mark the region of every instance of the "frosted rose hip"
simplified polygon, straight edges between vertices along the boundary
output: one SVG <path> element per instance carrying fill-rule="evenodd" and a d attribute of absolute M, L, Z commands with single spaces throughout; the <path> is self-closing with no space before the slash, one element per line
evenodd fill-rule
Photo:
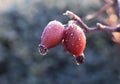
<path fill-rule="evenodd" d="M 86 44 L 86 38 L 84 33 L 82 29 L 74 23 L 70 23 L 70 25 L 69 23 L 65 30 L 64 39 L 64 43 L 63 41 L 66 50 L 72 54 L 74 55 L 76 62 L 81 63 L 85 62 L 84 61 L 84 56 L 83 52 L 85 48 Z"/>
<path fill-rule="evenodd" d="M 63 24 L 58 21 L 54 20 L 55 21 L 50 21 L 46 27 L 45 28 L 42 34 L 41 39 L 41 43 L 39 45 L 39 50 L 42 55 L 45 55 L 48 50 L 48 49 L 52 48 L 56 46 L 62 41 L 64 34 L 64 28 Z"/>

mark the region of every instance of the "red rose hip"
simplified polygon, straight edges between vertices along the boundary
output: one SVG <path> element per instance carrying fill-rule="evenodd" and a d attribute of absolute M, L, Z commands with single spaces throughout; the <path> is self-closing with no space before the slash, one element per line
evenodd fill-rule
<path fill-rule="evenodd" d="M 69 23 L 65 30 L 64 39 L 64 43 L 63 41 L 66 50 L 72 54 L 73 54 L 77 63 L 79 64 L 83 63 L 85 59 L 84 60 L 84 56 L 83 52 L 85 48 L 86 44 L 86 39 L 85 35 L 83 31 L 79 26 L 74 23 Z"/>
<path fill-rule="evenodd" d="M 64 34 L 64 25 L 58 21 L 54 20 L 55 21 L 50 21 L 46 27 L 45 28 L 42 34 L 41 39 L 41 43 L 39 45 L 39 51 L 41 55 L 45 55 L 47 53 L 48 49 L 52 48 L 56 46 L 62 41 Z"/>

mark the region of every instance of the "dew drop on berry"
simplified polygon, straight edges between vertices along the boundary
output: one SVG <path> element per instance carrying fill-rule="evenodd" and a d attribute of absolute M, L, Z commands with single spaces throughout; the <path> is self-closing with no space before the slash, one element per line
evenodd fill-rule
<path fill-rule="evenodd" d="M 71 45 L 74 46 L 74 44 Z"/>
<path fill-rule="evenodd" d="M 73 36 L 73 33 L 71 33 L 71 36 Z"/>
<path fill-rule="evenodd" d="M 64 33 L 67 34 L 68 34 L 68 32 Z"/>
<path fill-rule="evenodd" d="M 68 42 L 68 40 L 65 40 L 65 42 Z"/>
<path fill-rule="evenodd" d="M 82 39 L 79 38 L 78 40 L 80 41 Z"/>

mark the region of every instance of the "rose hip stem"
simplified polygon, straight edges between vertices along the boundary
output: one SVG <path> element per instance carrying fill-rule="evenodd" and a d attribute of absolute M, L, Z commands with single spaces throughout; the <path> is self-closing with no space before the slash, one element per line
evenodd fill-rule
<path fill-rule="evenodd" d="M 72 12 L 71 11 L 67 11 L 62 15 L 65 15 L 74 20 L 78 22 L 83 28 L 85 33 L 93 32 L 96 31 L 100 30 L 112 32 L 120 32 L 120 25 L 118 25 L 115 27 L 111 27 L 100 24 L 102 23 L 98 23 L 97 22 L 96 27 L 92 28 L 88 27 L 79 16 L 78 16 Z"/>

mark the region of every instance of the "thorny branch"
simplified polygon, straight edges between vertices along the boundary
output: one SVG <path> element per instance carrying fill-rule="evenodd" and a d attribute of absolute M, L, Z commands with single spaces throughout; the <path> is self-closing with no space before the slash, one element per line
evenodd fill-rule
<path fill-rule="evenodd" d="M 112 27 L 104 25 L 100 24 L 102 23 L 97 23 L 95 28 L 91 28 L 86 25 L 81 18 L 72 12 L 71 11 L 67 11 L 62 15 L 65 15 L 74 20 L 78 22 L 83 28 L 85 33 L 87 33 L 95 31 L 103 30 L 103 31 L 116 32 L 120 32 L 120 25 L 116 26 L 117 27 Z"/>

